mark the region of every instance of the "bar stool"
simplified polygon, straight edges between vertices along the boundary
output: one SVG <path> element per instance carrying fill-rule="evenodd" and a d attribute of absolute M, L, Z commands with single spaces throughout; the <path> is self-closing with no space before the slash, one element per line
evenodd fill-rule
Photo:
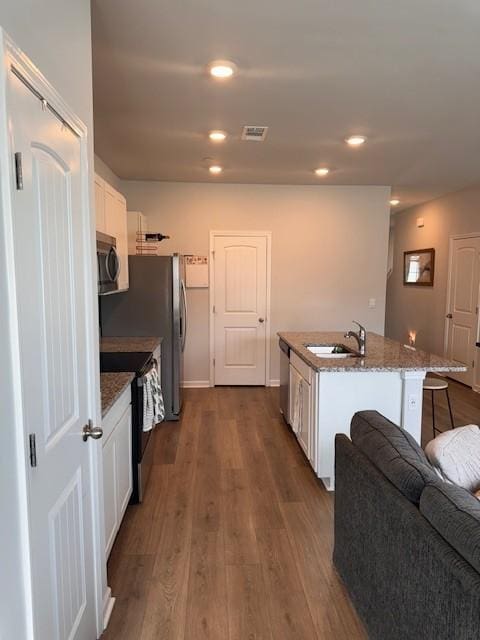
<path fill-rule="evenodd" d="M 455 428 L 454 421 L 448 389 L 448 383 L 445 379 L 430 377 L 427 376 L 423 382 L 423 389 L 431 392 L 432 416 L 433 437 L 435 438 L 437 432 L 441 431 L 435 427 L 435 411 L 434 392 L 444 390 L 446 394 L 452 430 Z"/>

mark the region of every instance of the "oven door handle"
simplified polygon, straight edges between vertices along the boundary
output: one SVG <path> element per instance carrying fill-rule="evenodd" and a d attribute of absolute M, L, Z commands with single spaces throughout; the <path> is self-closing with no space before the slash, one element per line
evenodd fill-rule
<path fill-rule="evenodd" d="M 146 380 L 146 376 L 153 370 L 158 368 L 158 361 L 154 358 L 151 362 L 152 366 L 149 367 L 147 371 L 143 375 L 138 378 L 137 382 L 137 386 L 141 387 L 145 384 Z"/>

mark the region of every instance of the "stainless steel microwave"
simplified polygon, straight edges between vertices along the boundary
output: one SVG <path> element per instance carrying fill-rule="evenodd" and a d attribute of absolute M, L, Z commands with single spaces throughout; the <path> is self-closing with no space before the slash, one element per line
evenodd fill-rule
<path fill-rule="evenodd" d="M 115 238 L 97 231 L 96 235 L 97 253 L 98 295 L 104 295 L 111 294 L 118 290 L 118 277 L 120 269 L 120 264 L 116 249 L 116 242 Z"/>

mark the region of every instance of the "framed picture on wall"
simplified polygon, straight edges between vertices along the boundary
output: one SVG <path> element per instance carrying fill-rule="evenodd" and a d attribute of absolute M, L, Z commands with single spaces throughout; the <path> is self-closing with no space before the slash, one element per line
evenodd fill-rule
<path fill-rule="evenodd" d="M 433 286 L 434 280 L 435 250 L 432 248 L 404 252 L 404 279 L 403 284 L 413 286 Z"/>

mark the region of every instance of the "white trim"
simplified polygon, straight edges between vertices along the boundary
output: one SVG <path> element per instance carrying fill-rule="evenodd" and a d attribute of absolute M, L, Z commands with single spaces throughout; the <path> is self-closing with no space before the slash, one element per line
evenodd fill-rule
<path fill-rule="evenodd" d="M 106 629 L 110 620 L 116 600 L 116 598 L 112 596 L 112 592 L 110 587 L 107 587 L 103 601 L 103 630 Z"/>
<path fill-rule="evenodd" d="M 448 268 L 447 283 L 446 302 L 444 326 L 444 356 L 447 357 L 448 349 L 448 321 L 447 314 L 450 313 L 451 299 L 452 269 L 453 271 L 453 243 L 457 240 L 473 238 L 480 238 L 480 231 L 478 232 L 474 232 L 462 234 L 454 234 L 449 237 L 449 245 Z M 480 366 L 480 359 L 479 350 L 477 349 L 474 356 L 475 366 L 473 371 L 472 388 L 475 392 L 480 393 L 480 385 L 476 385 L 476 368 Z M 479 296 L 477 301 L 477 305 L 480 306 L 480 289 L 479 291 Z M 477 319 L 477 322 L 480 323 L 480 314 Z M 479 330 L 477 326 L 477 336 Z"/>
<path fill-rule="evenodd" d="M 280 380 L 278 379 L 270 379 L 269 384 L 270 387 L 279 387 L 280 385 Z"/>
<path fill-rule="evenodd" d="M 82 175 L 82 204 L 88 225 L 84 229 L 84 242 L 87 249 L 84 266 L 86 278 L 86 327 L 88 350 L 88 378 L 87 383 L 89 414 L 99 423 L 101 416 L 100 405 L 98 359 L 95 350 L 98 345 L 98 330 L 95 269 L 95 228 L 92 191 L 90 185 L 93 174 L 89 163 L 87 127 L 26 55 L 18 48 L 7 34 L 0 27 L 0 46 L 2 62 L 0 66 L 0 193 L 3 223 L 5 230 L 5 253 L 9 311 L 9 329 L 0 335 L 0 352 L 10 354 L 12 371 L 20 371 L 20 357 L 15 284 L 15 266 L 13 252 L 12 202 L 13 198 L 12 189 L 14 181 L 11 153 L 11 141 L 8 131 L 8 87 L 10 68 L 15 68 L 32 87 L 39 92 L 78 136 L 80 144 Z M 12 425 L 16 434 L 16 457 L 19 476 L 11 479 L 19 484 L 9 493 L 18 497 L 22 518 L 21 544 L 24 550 L 24 566 L 19 569 L 23 572 L 27 593 L 17 595 L 25 601 L 28 632 L 32 638 L 34 625 L 28 499 L 28 475 L 22 405 L 22 391 L 19 384 L 15 384 L 13 390 L 15 397 L 15 413 Z M 95 584 L 96 627 L 98 636 L 103 632 L 103 583 L 106 588 L 106 561 L 103 540 L 103 491 L 97 489 L 102 485 L 102 472 L 101 443 L 90 446 L 90 486 L 92 507 L 93 569 Z M 1 344 L 9 337 L 9 345 Z"/>
<path fill-rule="evenodd" d="M 18 330 L 17 302 L 15 280 L 15 271 L 12 214 L 12 187 L 14 178 L 10 148 L 11 144 L 7 99 L 10 55 L 14 55 L 15 47 L 6 33 L 0 28 L 1 65 L 0 69 L 0 259 L 5 270 L 0 276 L 2 280 L 0 284 L 7 291 L 7 299 L 5 303 L 7 326 L 0 334 L 0 352 L 5 354 L 5 363 L 8 391 L 11 396 L 11 407 L 7 408 L 8 415 L 1 414 L 1 419 L 10 422 L 10 429 L 14 431 L 13 449 L 3 450 L 4 455 L 14 466 L 11 477 L 11 484 L 3 487 L 3 495 L 13 497 L 18 501 L 18 510 L 20 534 L 20 565 L 17 572 L 21 575 L 22 585 L 17 589 L 17 583 L 8 584 L 8 591 L 11 598 L 19 604 L 20 612 L 25 616 L 25 620 L 18 621 L 19 627 L 17 633 L 21 634 L 25 633 L 28 638 L 34 638 L 33 601 L 30 550 L 30 544 L 28 494 L 28 479 L 25 454 L 27 450 L 23 424 L 23 411 L 20 385 L 14 383 L 14 372 L 20 370 L 20 346 Z M 4 530 L 6 535 L 2 542 L 2 549 L 15 549 L 18 545 L 13 527 L 9 527 Z M 2 622 L 10 629 L 10 620 Z M 3 581 L 8 578 L 3 574 Z"/>
<path fill-rule="evenodd" d="M 209 380 L 184 380 L 181 385 L 184 388 L 208 388 L 211 386 Z"/>
<path fill-rule="evenodd" d="M 265 378 L 264 385 L 268 387 L 268 383 L 270 372 L 270 361 L 271 341 L 270 330 L 271 324 L 270 320 L 271 302 L 271 250 L 272 232 L 260 230 L 237 231 L 225 230 L 211 230 L 209 236 L 209 386 L 215 387 L 215 374 L 213 362 L 215 356 L 214 321 L 213 306 L 215 286 L 214 275 L 214 242 L 216 237 L 227 236 L 235 236 L 266 237 L 266 250 L 267 254 L 266 261 L 266 307 L 265 330 L 266 341 L 265 362 Z"/>

